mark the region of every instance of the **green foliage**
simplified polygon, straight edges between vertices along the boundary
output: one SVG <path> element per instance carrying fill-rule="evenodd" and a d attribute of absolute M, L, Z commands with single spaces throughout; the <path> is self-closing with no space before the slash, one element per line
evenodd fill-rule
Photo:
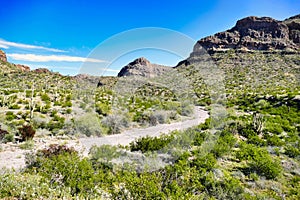
<path fill-rule="evenodd" d="M 225 130 L 221 132 L 218 139 L 214 145 L 212 152 L 216 157 L 220 157 L 227 153 L 231 151 L 232 148 L 236 142 L 236 140 L 232 134 L 232 133 L 229 132 Z"/>
<path fill-rule="evenodd" d="M 29 141 L 26 141 L 20 144 L 19 145 L 20 148 L 26 150 L 32 150 L 34 147 L 34 142 L 31 140 L 27 140 Z"/>
<path fill-rule="evenodd" d="M 277 177 L 282 171 L 282 168 L 279 161 L 270 156 L 270 155 L 265 149 L 259 148 L 256 146 L 252 144 L 241 143 L 240 146 L 240 150 L 236 153 L 236 157 L 240 160 L 245 160 L 249 162 L 249 170 L 252 172 L 256 172 L 259 174 L 264 176 L 269 179 L 273 179 Z"/>
<path fill-rule="evenodd" d="M 163 136 L 157 137 L 152 137 L 148 136 L 140 138 L 130 143 L 130 150 L 133 151 L 139 151 L 143 152 L 156 151 L 163 149 L 165 147 L 174 139 L 173 136 L 161 135 Z"/>
<path fill-rule="evenodd" d="M 12 133 L 7 133 L 9 134 L 5 134 L 2 140 L 3 143 L 14 142 L 15 141 L 14 137 L 16 136 Z"/>
<path fill-rule="evenodd" d="M 204 156 L 200 155 L 196 155 L 198 156 L 193 160 L 191 164 L 193 165 L 191 166 L 195 166 L 200 172 L 200 170 L 206 172 L 207 170 L 211 170 L 216 165 L 217 161 L 213 153 L 210 153 Z"/>
<path fill-rule="evenodd" d="M 289 145 L 285 146 L 285 154 L 292 158 L 296 158 L 296 157 L 300 156 L 300 150 L 299 145 L 300 147 L 299 143 L 298 146 Z"/>
<path fill-rule="evenodd" d="M 6 111 L 6 120 L 11 121 L 14 119 L 18 118 L 17 117 L 12 111 L 8 111 L 7 113 Z"/>
<path fill-rule="evenodd" d="M 48 94 L 47 93 L 43 93 L 41 96 L 41 100 L 45 102 L 50 102 L 51 100 Z"/>

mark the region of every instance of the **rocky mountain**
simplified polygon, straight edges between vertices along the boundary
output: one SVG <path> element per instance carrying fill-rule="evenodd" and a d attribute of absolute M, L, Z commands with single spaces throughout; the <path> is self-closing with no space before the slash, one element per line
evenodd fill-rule
<path fill-rule="evenodd" d="M 153 77 L 160 75 L 168 71 L 173 70 L 171 67 L 163 66 L 164 65 L 153 64 L 145 58 L 142 57 L 135 60 L 122 68 L 118 74 L 118 77 L 131 76 Z"/>
<path fill-rule="evenodd" d="M 269 17 L 260 17 L 250 16 L 237 21 L 236 25 L 232 28 L 226 31 L 218 33 L 214 35 L 206 37 L 197 41 L 189 58 L 181 62 L 176 66 L 193 64 L 195 62 L 203 55 L 207 53 L 210 55 L 217 53 L 222 53 L 231 50 L 242 53 L 259 51 L 268 53 L 282 51 L 290 53 L 298 53 L 300 48 L 300 14 L 282 21 L 278 21 Z"/>

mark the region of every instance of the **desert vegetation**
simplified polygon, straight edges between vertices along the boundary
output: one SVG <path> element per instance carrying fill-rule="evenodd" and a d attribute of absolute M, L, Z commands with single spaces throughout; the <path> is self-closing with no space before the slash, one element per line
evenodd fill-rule
<path fill-rule="evenodd" d="M 120 147 L 106 145 L 93 147 L 90 151 L 88 157 L 83 157 L 74 149 L 65 145 L 53 145 L 38 151 L 33 151 L 32 139 L 43 130 L 54 136 L 100 136 L 118 133 L 133 126 L 144 127 L 165 123 L 170 123 L 191 115 L 194 105 L 203 105 L 209 109 L 212 104 L 208 88 L 193 66 L 177 69 L 194 84 L 190 89 L 197 94 L 191 99 L 190 103 L 179 101 L 174 93 L 166 88 L 149 84 L 139 88 L 130 96 L 115 96 L 114 86 L 116 82 L 112 77 L 101 79 L 108 82 L 97 88 L 89 82 L 81 82 L 71 77 L 65 77 L 55 73 L 43 74 L 12 72 L 6 72 L 4 67 L 1 68 L 1 114 L 0 139 L 2 143 L 21 143 L 20 148 L 32 149 L 26 156 L 26 168 L 19 172 L 1 171 L 0 178 L 0 198 L 9 197 L 23 199 L 87 198 L 94 199 L 106 198 L 115 199 L 277 199 L 299 199 L 300 183 L 300 140 L 299 133 L 300 125 L 299 68 L 297 64 L 298 54 L 286 54 L 274 53 L 265 55 L 259 52 L 247 54 L 231 51 L 226 53 L 216 53 L 212 56 L 225 73 L 225 84 L 227 100 L 226 107 L 228 114 L 221 126 L 212 132 L 211 119 L 207 119 L 204 124 L 182 131 L 175 131 L 168 135 L 140 138 L 126 146 Z M 116 162 L 120 157 L 129 156 L 136 153 L 142 153 L 151 157 L 165 152 L 173 157 L 171 163 L 153 171 L 136 167 L 139 163 Z M 210 149 L 205 144 L 209 141 L 214 142 Z M 5 62 L 0 64 L 9 68 Z M 116 99 L 119 107 L 115 106 Z"/>

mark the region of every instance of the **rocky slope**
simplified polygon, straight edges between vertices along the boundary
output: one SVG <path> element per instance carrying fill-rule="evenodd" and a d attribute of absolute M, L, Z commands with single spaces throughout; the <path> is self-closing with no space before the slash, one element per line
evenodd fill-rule
<path fill-rule="evenodd" d="M 135 60 L 122 68 L 120 72 L 118 73 L 118 77 L 131 76 L 132 76 L 153 77 L 161 75 L 164 73 L 169 71 L 173 68 L 165 66 L 156 64 L 149 63 L 151 62 L 147 60 L 148 59 L 142 57 Z"/>

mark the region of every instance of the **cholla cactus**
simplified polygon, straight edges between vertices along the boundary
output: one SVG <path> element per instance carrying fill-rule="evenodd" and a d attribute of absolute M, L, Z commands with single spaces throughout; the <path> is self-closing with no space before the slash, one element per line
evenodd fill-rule
<path fill-rule="evenodd" d="M 261 134 L 263 129 L 264 119 L 262 114 L 256 113 L 254 111 L 253 116 L 253 127 L 255 131 L 259 134 Z"/>

